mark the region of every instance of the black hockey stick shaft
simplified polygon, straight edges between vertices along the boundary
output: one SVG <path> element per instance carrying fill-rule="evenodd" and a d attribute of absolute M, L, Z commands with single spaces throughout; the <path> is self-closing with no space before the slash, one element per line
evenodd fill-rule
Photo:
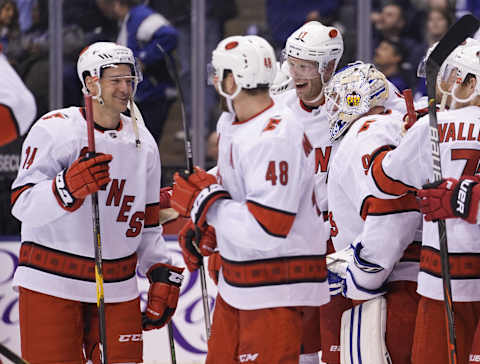
<path fill-rule="evenodd" d="M 97 191 L 91 195 L 92 207 L 93 233 L 95 258 L 95 276 L 97 295 L 97 304 L 99 319 L 100 347 L 101 361 L 102 364 L 107 364 L 107 347 L 106 328 L 105 305 L 104 301 L 103 274 L 102 245 L 101 241 L 98 196 Z M 85 111 L 87 122 L 88 150 L 88 154 L 92 157 L 95 153 L 94 124 L 93 116 L 92 99 L 91 95 L 84 95 Z"/>
<path fill-rule="evenodd" d="M 170 320 L 167 326 L 168 330 L 168 335 L 170 347 L 171 360 L 171 364 L 176 364 L 176 357 L 175 346 L 174 337 L 173 326 L 171 321 Z"/>
<path fill-rule="evenodd" d="M 9 349 L 7 347 L 0 343 L 0 354 L 11 361 L 15 364 L 27 364 L 29 363 L 16 354 Z"/>
<path fill-rule="evenodd" d="M 437 103 L 436 98 L 436 82 L 439 70 L 442 64 L 452 51 L 464 41 L 468 37 L 473 35 L 478 29 L 480 24 L 477 18 L 469 14 L 459 19 L 448 31 L 435 48 L 427 60 L 426 67 L 426 75 L 431 146 L 433 163 L 433 182 L 441 180 L 442 176 L 438 130 L 438 124 L 436 108 Z M 448 333 L 447 337 L 449 364 L 457 364 L 456 336 L 455 329 L 454 311 L 451 288 L 451 280 L 449 268 L 449 261 L 447 235 L 445 220 L 438 220 L 439 243 L 441 263 L 444 300 Z"/>
<path fill-rule="evenodd" d="M 187 123 L 183 93 L 183 91 L 179 79 L 178 73 L 170 57 L 160 44 L 156 45 L 164 55 L 165 60 L 168 71 L 175 83 L 179 96 L 184 134 L 185 134 L 184 138 L 186 157 L 186 166 L 189 173 L 193 173 L 193 158 L 191 140 L 189 126 Z M 210 311 L 207 287 L 205 270 L 203 262 L 203 258 L 200 261 L 200 275 L 202 299 L 204 315 L 206 334 L 208 339 L 210 335 L 211 324 L 210 319 Z M 200 239 L 200 233 L 198 228 L 196 228 L 195 236 L 198 243 Z"/>

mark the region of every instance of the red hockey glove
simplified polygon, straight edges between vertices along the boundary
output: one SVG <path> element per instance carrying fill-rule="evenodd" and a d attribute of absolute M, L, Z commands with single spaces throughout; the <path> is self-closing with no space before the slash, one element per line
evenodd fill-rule
<path fill-rule="evenodd" d="M 109 171 L 109 164 L 113 157 L 111 154 L 95 153 L 93 157 L 86 158 L 82 156 L 77 159 L 69 168 L 58 173 L 53 182 L 53 189 L 58 202 L 62 206 L 69 209 L 75 205 L 79 207 L 79 202 L 83 201 L 88 195 L 96 192 L 110 182 Z"/>
<path fill-rule="evenodd" d="M 176 309 L 180 291 L 180 287 L 183 279 L 182 271 L 185 269 L 166 264 L 159 263 L 152 266 L 147 273 L 150 284 L 148 295 L 147 310 L 143 313 L 142 322 L 143 329 L 147 331 L 150 330 L 160 328 L 169 322 Z"/>
<path fill-rule="evenodd" d="M 199 238 L 195 236 L 195 226 L 190 220 L 184 227 L 183 227 L 178 236 L 179 243 L 182 250 L 182 254 L 186 265 L 189 271 L 191 272 L 199 268 L 202 263 L 203 256 L 208 256 L 214 253 L 214 251 L 217 245 L 215 231 L 213 227 L 207 225 L 206 227 L 197 229 L 197 232 L 200 237 L 200 244 L 194 240 Z"/>
<path fill-rule="evenodd" d="M 219 199 L 231 199 L 230 194 L 218 183 L 214 175 L 209 174 L 201 168 L 196 167 L 195 172 L 186 179 L 177 172 L 174 176 L 174 180 L 173 193 L 171 199 L 171 206 L 183 216 L 187 217 L 191 216 L 193 222 L 200 226 L 205 224 L 207 210 L 213 203 Z"/>
<path fill-rule="evenodd" d="M 169 186 L 160 189 L 160 204 L 159 202 L 160 209 L 170 208 L 171 206 L 170 201 L 172 193 L 172 188 L 173 187 Z"/>
<path fill-rule="evenodd" d="M 218 284 L 219 272 L 220 269 L 222 264 L 222 260 L 220 255 L 218 251 L 210 255 L 208 259 L 208 270 L 210 278 L 213 280 L 216 285 Z"/>
<path fill-rule="evenodd" d="M 480 196 L 480 177 L 477 176 L 473 177 L 464 177 L 457 181 L 456 179 L 450 178 L 424 185 L 422 190 L 419 190 L 417 194 L 421 198 L 420 203 L 421 212 L 425 215 L 425 221 L 434 221 L 440 219 L 444 219 L 460 217 L 471 223 L 476 223 L 479 206 Z"/>

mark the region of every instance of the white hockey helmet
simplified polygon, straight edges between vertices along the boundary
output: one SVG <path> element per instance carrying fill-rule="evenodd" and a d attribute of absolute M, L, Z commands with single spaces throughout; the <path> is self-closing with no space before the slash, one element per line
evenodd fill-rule
<path fill-rule="evenodd" d="M 101 88 L 99 82 L 99 80 L 102 75 L 102 70 L 109 67 L 114 67 L 118 64 L 125 64 L 129 65 L 132 71 L 131 76 L 130 76 L 133 83 L 133 89 L 132 98 L 136 91 L 137 84 L 142 80 L 141 72 L 137 66 L 135 58 L 132 51 L 128 48 L 112 42 L 97 42 L 83 49 L 79 56 L 77 64 L 77 70 L 78 76 L 82 84 L 82 91 L 84 94 L 88 94 L 88 90 L 85 83 L 86 76 L 92 76 L 97 84 L 99 92 L 94 98 L 98 99 L 102 104 L 101 94 Z"/>
<path fill-rule="evenodd" d="M 282 53 L 282 64 L 289 56 L 303 60 L 313 61 L 318 64 L 318 68 L 313 76 L 318 77 L 319 74 L 324 84 L 331 78 L 342 56 L 344 48 L 342 35 L 339 30 L 334 27 L 326 26 L 317 21 L 310 21 L 291 34 L 287 40 L 285 47 Z M 311 74 L 305 74 L 306 78 L 313 78 Z"/>
<path fill-rule="evenodd" d="M 369 111 L 372 107 L 383 104 L 387 98 L 388 94 L 388 83 L 384 75 L 371 64 L 360 62 L 356 62 L 335 74 L 325 88 L 326 108 L 330 126 L 330 137 L 332 141 L 337 139 L 346 132 L 351 124 L 359 117 Z"/>
<path fill-rule="evenodd" d="M 455 49 L 443 63 L 439 72 L 437 80 L 437 85 L 440 91 L 444 94 L 452 97 L 456 102 L 467 103 L 480 94 L 480 42 L 470 38 L 469 40 Z M 477 81 L 475 88 L 471 95 L 470 95 L 465 98 L 458 96 L 457 89 L 465 80 L 468 74 L 474 75 Z"/>
<path fill-rule="evenodd" d="M 277 61 L 277 72 L 274 80 L 272 85 L 270 87 L 270 94 L 275 96 L 295 87 L 294 84 L 293 80 L 288 74 L 283 71 L 279 61 L 278 63 Z"/>

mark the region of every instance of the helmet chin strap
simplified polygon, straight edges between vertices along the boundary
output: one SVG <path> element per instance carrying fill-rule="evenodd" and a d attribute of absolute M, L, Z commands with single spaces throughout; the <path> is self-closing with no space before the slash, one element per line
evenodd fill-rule
<path fill-rule="evenodd" d="M 225 92 L 222 88 L 221 81 L 218 86 L 218 91 L 221 96 L 225 97 L 226 101 L 227 107 L 230 113 L 235 113 L 235 111 L 233 107 L 233 99 L 238 96 L 239 92 L 240 94 L 241 89 L 237 84 L 236 86 L 237 88 L 236 89 L 231 95 Z"/>

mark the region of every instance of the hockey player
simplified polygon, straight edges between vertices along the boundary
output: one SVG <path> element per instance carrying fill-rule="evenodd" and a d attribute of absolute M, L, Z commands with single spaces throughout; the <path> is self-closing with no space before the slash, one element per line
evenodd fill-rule
<path fill-rule="evenodd" d="M 15 273 L 13 285 L 19 288 L 19 304 L 22 356 L 31 363 L 83 363 L 87 360 L 99 363 L 99 340 L 94 269 L 94 250 L 92 244 L 92 210 L 90 194 L 98 192 L 101 225 L 105 300 L 107 348 L 110 363 L 142 363 L 142 317 L 135 269 L 149 278 L 150 286 L 146 311 L 143 315 L 143 328 L 147 330 L 162 327 L 174 313 L 177 304 L 183 269 L 171 265 L 159 224 L 160 160 L 155 140 L 143 125 L 138 125 L 138 136 L 132 120 L 122 114 L 133 96 L 139 76 L 133 54 L 128 48 L 107 41 L 89 45 L 79 56 L 77 70 L 84 92 L 93 95 L 94 134 L 97 154 L 87 157 L 87 127 L 84 108 L 73 107 L 52 111 L 41 118 L 30 131 L 23 145 L 21 167 L 12 187 L 12 212 L 22 223 L 22 241 L 18 267 Z M 140 148 L 137 147 L 136 139 L 140 139 Z"/>
<path fill-rule="evenodd" d="M 287 106 L 295 116 L 304 126 L 307 135 L 314 149 L 315 157 L 314 172 L 321 178 L 316 182 L 325 188 L 324 191 L 311 196 L 316 205 L 317 215 L 317 223 L 323 224 L 327 213 L 326 188 L 325 181 L 330 160 L 334 152 L 328 136 L 328 121 L 323 110 L 324 100 L 323 88 L 333 74 L 343 54 L 343 40 L 340 32 L 335 27 L 327 27 L 316 21 L 310 21 L 292 33 L 288 39 L 282 54 L 282 64 L 280 72 L 285 73 L 288 77 L 284 84 L 276 85 L 272 88 L 275 92 L 274 100 Z M 319 363 L 318 352 L 322 350 L 322 361 L 331 364 L 339 364 L 338 338 L 339 332 L 333 324 L 320 325 L 320 314 L 324 311 L 326 320 L 330 320 L 333 315 L 331 309 L 343 312 L 342 297 L 334 297 L 331 302 L 320 307 L 305 307 L 303 311 L 304 339 L 300 364 L 314 364 Z M 293 84 L 295 88 L 279 94 L 278 90 Z"/>
<path fill-rule="evenodd" d="M 480 68 L 480 46 L 476 44 L 468 44 L 456 49 L 442 65 L 437 83 L 443 82 L 441 92 L 446 93 L 451 99 L 450 110 L 438 113 L 438 124 L 440 147 L 439 154 L 434 157 L 441 158 L 442 174 L 458 180 L 465 176 L 473 176 L 478 170 L 480 121 L 480 90 L 479 86 Z M 467 221 L 463 219 L 446 219 L 446 227 L 448 239 L 452 297 L 454 304 L 458 363 L 467 363 L 473 336 L 480 312 L 479 279 L 478 265 L 476 257 L 480 251 L 478 244 L 479 229 L 478 224 L 470 224 L 468 220 L 475 221 L 475 216 L 465 213 L 466 209 L 463 213 Z M 423 225 L 423 243 L 418 284 L 418 291 L 421 295 L 415 331 L 412 359 L 412 363 L 448 363 L 446 324 L 445 320 L 437 225 L 430 221 L 425 221 Z M 428 182 L 432 175 L 433 156 L 430 141 L 429 116 L 421 119 L 409 130 L 399 146 L 391 152 L 379 154 L 372 166 L 372 175 L 380 189 L 393 194 L 402 195 L 409 191 L 415 191 Z M 462 193 L 458 193 L 459 198 L 454 201 L 455 209 L 461 209 L 463 203 L 468 202 L 464 198 L 472 195 L 469 191 L 473 184 L 473 178 L 465 178 L 461 183 Z M 436 189 L 430 190 L 431 185 L 424 191 L 419 193 L 420 197 L 435 196 L 436 191 L 446 193 L 454 187 L 454 181 L 448 180 L 439 185 Z M 448 213 L 429 207 L 428 199 L 422 203 L 427 219 L 446 218 Z"/>
<path fill-rule="evenodd" d="M 371 316 L 364 310 L 364 319 L 358 322 L 359 337 L 369 337 L 372 344 L 366 347 L 352 340 L 349 345 L 359 346 L 358 350 L 350 350 L 342 339 L 343 363 L 351 363 L 361 361 L 373 364 L 386 362 L 385 354 L 382 350 L 384 340 L 393 363 L 410 363 L 410 358 L 418 296 L 415 292 L 420 246 L 420 242 L 414 242 L 415 233 L 421 222 L 414 195 L 407 195 L 404 199 L 384 200 L 373 197 L 369 176 L 370 163 L 380 151 L 392 148 L 399 144 L 401 137 L 402 114 L 386 109 L 384 105 L 388 97 L 388 83 L 384 75 L 372 65 L 358 62 L 337 73 L 326 87 L 326 107 L 330 122 L 330 137 L 340 143 L 330 166 L 327 186 L 329 215 L 332 226 L 332 239 L 336 251 L 335 255 L 349 253 L 345 259 L 348 264 L 334 262 L 329 265 L 329 269 L 341 275 L 344 280 L 336 281 L 347 297 L 356 300 L 367 300 L 385 294 L 386 300 L 386 317 L 381 316 L 381 307 Z M 386 318 L 386 334 L 384 339 L 381 327 Z M 374 332 L 382 332 L 380 336 L 374 336 Z M 380 362 L 372 358 L 383 358 Z"/>
<path fill-rule="evenodd" d="M 275 58 L 273 49 L 264 39 L 254 36 L 232 36 L 220 42 L 212 55 L 212 66 L 215 88 L 225 99 L 230 112 L 222 114 L 217 125 L 219 140 L 218 180 L 201 170 L 186 178 L 176 175 L 171 204 L 183 215 L 191 214 L 192 220 L 202 229 L 208 224 L 215 228 L 218 246 L 222 261 L 218 282 L 218 292 L 206 362 L 224 364 L 242 362 L 273 363 L 298 363 L 302 338 L 302 320 L 299 306 L 317 306 L 329 301 L 324 259 L 326 235 L 318 220 L 312 201 L 313 185 L 313 150 L 303 128 L 283 105 L 273 101 L 268 93 L 275 76 Z M 190 270 L 199 266 L 192 242 L 184 239 L 182 249 Z M 201 246 L 202 254 L 207 254 L 205 247 Z"/>
<path fill-rule="evenodd" d="M 0 72 L 2 76 L 0 79 L 0 127 L 2 132 L 0 134 L 0 235 L 17 235 L 20 231 L 20 225 L 18 221 L 11 216 L 10 209 L 10 187 L 17 174 L 20 158 L 21 145 L 24 136 L 35 119 L 36 113 L 36 108 L 35 99 L 8 61 L 5 55 L 0 50 Z"/>

